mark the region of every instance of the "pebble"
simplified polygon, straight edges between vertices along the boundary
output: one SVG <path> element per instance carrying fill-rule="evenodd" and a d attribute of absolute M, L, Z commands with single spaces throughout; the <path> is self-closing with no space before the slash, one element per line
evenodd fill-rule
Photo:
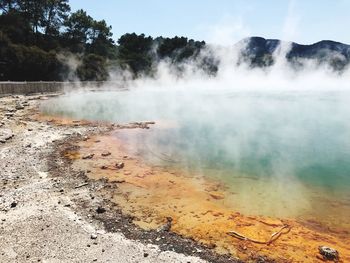
<path fill-rule="evenodd" d="M 92 233 L 90 237 L 92 238 L 90 239 L 97 239 L 97 235 L 94 233 L 93 234 Z"/>
<path fill-rule="evenodd" d="M 116 163 L 115 167 L 119 169 L 120 169 L 124 168 L 125 164 L 122 162 L 118 162 L 120 163 Z"/>
<path fill-rule="evenodd" d="M 332 248 L 325 246 L 320 246 L 319 248 L 319 252 L 323 257 L 324 259 L 329 260 L 338 260 L 339 256 L 339 255 L 338 251 Z"/>
<path fill-rule="evenodd" d="M 106 211 L 106 209 L 102 207 L 98 207 L 96 210 L 96 212 L 99 214 L 107 212 Z"/>

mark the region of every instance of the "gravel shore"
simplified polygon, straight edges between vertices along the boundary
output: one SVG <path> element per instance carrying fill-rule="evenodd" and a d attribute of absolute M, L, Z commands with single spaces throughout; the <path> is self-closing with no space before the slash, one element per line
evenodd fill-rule
<path fill-rule="evenodd" d="M 70 177 L 69 167 L 59 159 L 54 159 L 57 142 L 68 140 L 72 137 L 86 134 L 102 132 L 108 128 L 104 126 L 59 126 L 44 122 L 37 121 L 33 117 L 39 103 L 46 96 L 12 96 L 0 98 L 0 222 L 0 262 L 206 262 L 199 258 L 161 249 L 157 245 L 149 244 L 143 241 L 128 239 L 123 233 L 116 231 L 108 231 L 103 221 L 97 218 L 95 209 L 100 205 L 104 205 L 103 201 L 97 196 L 93 199 L 93 189 L 100 186 L 99 182 L 88 182 L 86 187 L 79 187 L 84 179 L 82 176 Z M 66 169 L 67 175 L 57 174 Z M 59 164 L 61 169 L 55 169 Z M 92 214 L 85 214 L 91 210 Z"/>

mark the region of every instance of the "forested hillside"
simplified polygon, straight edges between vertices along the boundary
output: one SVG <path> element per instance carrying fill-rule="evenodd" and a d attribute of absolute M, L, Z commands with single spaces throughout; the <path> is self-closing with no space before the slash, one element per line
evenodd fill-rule
<path fill-rule="evenodd" d="M 83 10 L 72 12 L 68 0 L 1 0 L 0 5 L 1 12 L 0 17 L 0 80 L 30 80 L 103 80 L 107 79 L 109 70 L 114 68 L 129 69 L 134 77 L 144 74 L 151 74 L 156 64 L 163 59 L 168 59 L 173 63 L 182 62 L 191 57 L 197 56 L 200 50 L 205 46 L 205 42 L 190 40 L 184 37 L 165 38 L 159 37 L 154 39 L 143 34 L 138 35 L 134 33 L 121 36 L 117 42 L 113 41 L 112 27 L 107 24 L 105 20 L 97 21 Z"/>
<path fill-rule="evenodd" d="M 116 42 L 113 37 L 112 28 L 105 20 L 96 20 L 82 9 L 72 12 L 68 0 L 0 0 L 0 81 L 17 81 L 104 80 L 109 79 L 109 73 L 121 70 L 128 70 L 133 78 L 146 75 L 151 77 L 156 74 L 157 66 L 160 62 L 165 60 L 173 66 L 173 71 L 181 75 L 184 63 L 191 62 L 199 69 L 209 74 L 215 74 L 219 68 L 220 58 L 213 52 L 216 48 L 207 48 L 205 41 L 197 41 L 183 37 L 177 37 L 170 38 L 146 36 L 142 34 L 128 33 L 121 36 Z M 285 55 L 287 59 L 296 69 L 304 66 L 305 60 L 314 60 L 316 65 L 326 64 L 336 71 L 343 71 L 349 65 L 350 57 L 350 46 L 332 41 L 321 41 L 311 45 L 302 45 L 295 43 L 290 43 L 290 49 Z M 239 42 L 237 46 L 244 47 L 239 54 L 238 66 L 243 63 L 255 67 L 268 67 L 274 64 L 276 53 L 281 43 L 287 43 L 274 39 L 266 39 L 259 37 L 250 37 Z M 204 48 L 207 52 L 201 52 Z"/>

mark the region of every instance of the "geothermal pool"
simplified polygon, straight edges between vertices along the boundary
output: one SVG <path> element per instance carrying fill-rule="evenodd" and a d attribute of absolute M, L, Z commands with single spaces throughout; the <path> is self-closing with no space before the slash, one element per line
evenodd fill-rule
<path fill-rule="evenodd" d="M 124 140 L 130 151 L 137 152 L 151 165 L 170 167 L 223 182 L 231 194 L 229 202 L 240 212 L 247 214 L 306 219 L 316 219 L 329 225 L 350 229 L 350 143 L 350 92 L 330 90 L 315 91 L 289 90 L 261 90 L 233 91 L 229 89 L 140 89 L 121 91 L 81 92 L 69 94 L 49 100 L 42 105 L 42 110 L 47 114 L 81 119 L 110 121 L 117 123 L 125 123 L 139 121 L 156 121 L 149 130 L 132 131 L 128 130 L 117 131 L 114 135 Z"/>

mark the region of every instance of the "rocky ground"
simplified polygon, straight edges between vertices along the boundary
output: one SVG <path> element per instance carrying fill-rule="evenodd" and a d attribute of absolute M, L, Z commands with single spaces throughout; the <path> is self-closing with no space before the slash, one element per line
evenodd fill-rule
<path fill-rule="evenodd" d="M 235 259 L 217 255 L 207 248 L 202 247 L 191 240 L 184 239 L 168 231 L 166 227 L 157 231 L 143 231 L 132 223 L 132 218 L 123 215 L 121 211 L 96 191 L 101 188 L 118 187 L 102 181 L 89 181 L 82 171 L 73 171 L 69 161 L 61 157 L 61 151 L 69 146 L 70 141 L 81 139 L 86 135 L 103 132 L 111 128 L 107 125 L 83 125 L 76 121 L 69 125 L 58 125 L 51 122 L 37 119 L 35 114 L 40 101 L 46 99 L 46 96 L 12 96 L 0 98 L 0 258 L 0 262 L 207 262 L 238 262 Z M 268 262 L 261 258 L 258 262 Z"/>

